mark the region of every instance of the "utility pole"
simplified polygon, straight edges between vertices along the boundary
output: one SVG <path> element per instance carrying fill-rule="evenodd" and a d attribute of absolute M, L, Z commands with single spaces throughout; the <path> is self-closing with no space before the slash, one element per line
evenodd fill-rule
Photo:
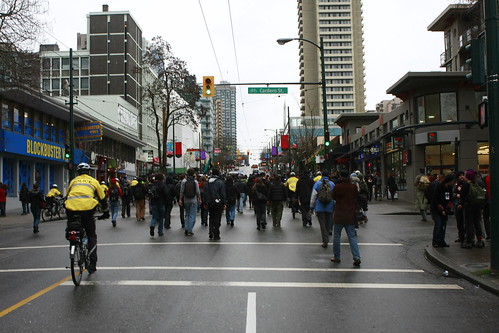
<path fill-rule="evenodd" d="M 489 132 L 490 149 L 489 162 L 490 166 L 489 170 L 492 180 L 490 183 L 491 188 L 489 193 L 491 205 L 490 206 L 491 247 L 490 266 L 491 270 L 498 271 L 499 267 L 499 206 L 493 203 L 497 202 L 499 191 L 499 181 L 494 178 L 499 178 L 499 137 L 498 133 L 499 127 L 499 117 L 497 113 L 499 110 L 499 55 L 497 51 L 499 46 L 498 21 L 498 7 L 497 0 L 484 0 L 484 12 L 486 44 L 486 57 L 487 71 L 486 80 L 488 100 Z"/>
<path fill-rule="evenodd" d="M 290 173 L 291 171 L 291 164 L 292 160 L 291 155 L 291 131 L 290 116 L 289 105 L 287 108 L 288 132 L 288 169 Z"/>
<path fill-rule="evenodd" d="M 73 51 L 71 47 L 69 50 L 70 73 L 69 76 L 69 102 L 66 102 L 66 105 L 69 105 L 69 123 L 70 127 L 69 132 L 69 143 L 70 155 L 68 163 L 69 175 L 69 182 L 75 177 L 75 165 L 74 152 L 75 148 L 74 135 L 74 98 L 73 91 L 74 93 L 73 80 Z"/>

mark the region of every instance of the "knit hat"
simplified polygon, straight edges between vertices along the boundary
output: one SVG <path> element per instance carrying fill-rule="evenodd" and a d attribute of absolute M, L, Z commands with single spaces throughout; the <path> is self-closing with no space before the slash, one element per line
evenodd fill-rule
<path fill-rule="evenodd" d="M 469 170 L 465 172 L 465 176 L 468 180 L 473 181 L 475 180 L 476 175 L 474 171 L 473 170 Z"/>

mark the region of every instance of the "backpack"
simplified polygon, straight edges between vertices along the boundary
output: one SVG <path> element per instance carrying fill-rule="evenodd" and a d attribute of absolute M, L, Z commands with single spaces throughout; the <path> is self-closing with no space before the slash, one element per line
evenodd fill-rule
<path fill-rule="evenodd" d="M 109 197 L 111 202 L 115 202 L 118 201 L 119 197 L 119 191 L 117 187 L 111 187 L 109 190 Z"/>
<path fill-rule="evenodd" d="M 196 195 L 196 183 L 193 178 L 189 177 L 185 183 L 184 190 L 184 197 L 190 199 L 194 198 Z"/>
<path fill-rule="evenodd" d="M 486 203 L 486 191 L 476 183 L 471 181 L 470 185 L 469 198 L 469 203 L 475 205 L 482 205 Z"/>
<path fill-rule="evenodd" d="M 428 187 L 430 184 L 430 182 L 427 176 L 421 176 L 417 184 L 417 189 L 420 191 L 425 191 Z"/>
<path fill-rule="evenodd" d="M 122 190 L 122 194 L 123 192 L 122 196 L 125 197 L 129 197 L 130 195 L 130 188 L 128 184 L 124 184 L 126 185 L 123 185 Z"/>
<path fill-rule="evenodd" d="M 155 184 L 151 184 L 148 188 L 148 195 L 149 199 L 154 200 L 159 199 L 160 197 L 160 191 L 159 186 Z"/>
<path fill-rule="evenodd" d="M 321 203 L 325 204 L 329 204 L 332 200 L 332 189 L 333 191 L 331 184 L 329 184 L 329 181 L 323 180 L 319 188 L 318 195 L 318 199 Z"/>
<path fill-rule="evenodd" d="M 436 188 L 440 182 L 438 181 L 434 181 L 430 183 L 429 184 L 425 190 L 424 193 L 425 198 L 427 199 L 429 203 L 432 203 L 434 195 Z"/>

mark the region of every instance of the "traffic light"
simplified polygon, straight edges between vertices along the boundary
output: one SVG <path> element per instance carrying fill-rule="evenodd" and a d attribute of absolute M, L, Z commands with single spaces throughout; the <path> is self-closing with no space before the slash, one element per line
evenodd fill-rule
<path fill-rule="evenodd" d="M 215 93 L 214 80 L 214 76 L 203 76 L 203 96 L 206 97 L 213 97 Z"/>
<path fill-rule="evenodd" d="M 71 156 L 70 147 L 67 143 L 65 146 L 65 149 L 64 158 L 69 160 Z"/>
<path fill-rule="evenodd" d="M 471 79 L 471 83 L 475 85 L 484 85 L 486 76 L 485 71 L 485 64 L 484 43 L 483 39 L 472 39 L 470 44 L 466 45 L 466 49 L 470 51 L 470 58 L 467 59 L 466 62 L 471 68 L 471 73 L 466 76 L 469 79 Z"/>
<path fill-rule="evenodd" d="M 325 136 L 324 143 L 327 148 L 328 147 L 330 146 L 330 135 L 328 131 L 325 132 Z"/>

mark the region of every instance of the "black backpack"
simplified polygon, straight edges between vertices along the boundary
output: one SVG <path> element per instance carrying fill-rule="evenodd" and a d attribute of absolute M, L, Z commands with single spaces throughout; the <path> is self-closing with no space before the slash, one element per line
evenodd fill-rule
<path fill-rule="evenodd" d="M 193 178 L 189 177 L 186 182 L 184 188 L 184 197 L 190 199 L 194 198 L 196 195 L 196 183 Z"/>
<path fill-rule="evenodd" d="M 119 200 L 119 191 L 117 187 L 111 187 L 109 190 L 109 197 L 111 202 L 115 202 Z"/>

